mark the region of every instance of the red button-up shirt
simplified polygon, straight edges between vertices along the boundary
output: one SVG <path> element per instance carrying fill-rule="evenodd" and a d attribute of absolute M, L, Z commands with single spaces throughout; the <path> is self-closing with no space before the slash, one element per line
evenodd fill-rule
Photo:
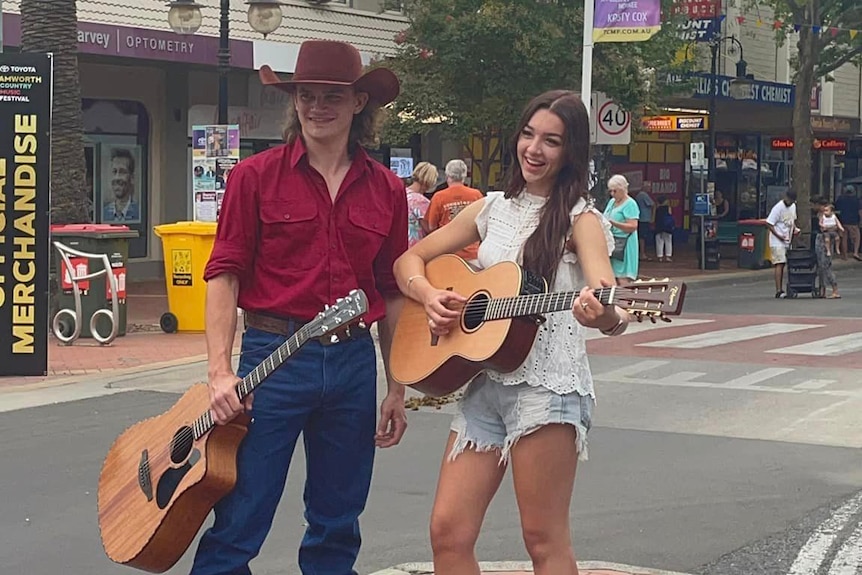
<path fill-rule="evenodd" d="M 369 304 L 365 319 L 368 324 L 385 316 L 384 296 L 399 293 L 392 269 L 394 262 L 407 248 L 407 207 L 403 184 L 391 171 L 371 158 L 360 147 L 355 153 L 350 167 L 333 203 L 323 177 L 308 163 L 305 145 L 298 138 L 295 143 L 274 148 L 245 159 L 231 170 L 220 214 L 214 246 L 204 274 L 205 281 L 224 273 L 235 274 L 240 281 L 238 306 L 246 310 L 308 321 L 353 288 L 365 290 Z"/>

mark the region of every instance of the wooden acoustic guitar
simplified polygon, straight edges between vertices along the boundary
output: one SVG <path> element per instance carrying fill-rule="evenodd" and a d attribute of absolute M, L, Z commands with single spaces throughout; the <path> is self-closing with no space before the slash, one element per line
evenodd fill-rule
<path fill-rule="evenodd" d="M 524 362 L 533 344 L 544 314 L 555 312 L 570 312 L 579 291 L 548 293 L 547 282 L 512 262 L 502 262 L 476 273 L 464 260 L 454 255 L 443 255 L 426 264 L 426 277 L 431 284 L 441 289 L 452 290 L 467 298 L 458 325 L 444 336 L 436 336 L 431 333 L 424 307 L 413 300 L 406 301 L 395 329 L 390 357 L 390 373 L 396 381 L 432 397 L 440 397 L 453 393 L 486 369 L 507 373 L 515 370 Z M 665 316 L 680 315 L 686 289 L 685 283 L 665 280 L 639 280 L 629 285 L 597 289 L 592 293 L 605 305 L 615 304 L 635 315 L 640 322 L 644 319 L 671 321 Z"/>
<path fill-rule="evenodd" d="M 109 450 L 100 474 L 98 490 L 98 516 L 103 546 L 108 557 L 115 562 L 160 574 L 173 566 L 188 548 L 214 505 L 234 487 L 236 479 L 236 457 L 238 448 L 247 431 L 248 416 L 240 415 L 228 424 L 216 426 L 209 408 L 210 402 L 206 384 L 196 384 L 189 389 L 170 410 L 156 417 L 138 423 L 121 434 Z M 241 401 L 250 394 L 277 368 L 311 339 L 326 337 L 337 338 L 355 324 L 360 323 L 368 305 L 366 294 L 361 290 L 354 290 L 302 327 L 237 384 L 237 394 Z"/>

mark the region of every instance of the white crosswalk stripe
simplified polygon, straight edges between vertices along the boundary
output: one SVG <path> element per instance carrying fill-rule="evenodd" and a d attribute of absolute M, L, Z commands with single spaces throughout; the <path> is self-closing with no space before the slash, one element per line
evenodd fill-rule
<path fill-rule="evenodd" d="M 634 334 L 669 328 L 685 327 L 710 323 L 714 323 L 715 320 L 705 319 L 697 319 L 680 318 L 673 319 L 671 323 L 663 322 L 654 324 L 648 321 L 637 323 L 631 323 L 627 328 L 625 334 L 626 336 Z M 585 336 L 585 340 L 594 340 L 607 339 L 607 336 L 602 335 L 597 329 L 587 329 Z"/>
<path fill-rule="evenodd" d="M 851 333 L 809 342 L 802 344 L 781 348 L 768 350 L 766 353 L 803 355 L 812 356 L 837 356 L 862 350 L 862 334 L 856 333 Z"/>
<path fill-rule="evenodd" d="M 771 336 L 782 335 L 794 332 L 823 327 L 822 325 L 814 324 L 767 323 L 760 325 L 755 325 L 724 329 L 671 339 L 640 344 L 640 347 L 683 349 L 699 349 L 713 347 L 726 344 L 742 342 Z"/>

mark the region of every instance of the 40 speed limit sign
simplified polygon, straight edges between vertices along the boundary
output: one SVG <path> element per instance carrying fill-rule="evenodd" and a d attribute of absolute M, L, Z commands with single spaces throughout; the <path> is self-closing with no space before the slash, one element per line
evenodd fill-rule
<path fill-rule="evenodd" d="M 598 93 L 596 100 L 595 118 L 596 124 L 596 145 L 627 145 L 631 143 L 631 114 L 624 110 L 602 93 Z"/>

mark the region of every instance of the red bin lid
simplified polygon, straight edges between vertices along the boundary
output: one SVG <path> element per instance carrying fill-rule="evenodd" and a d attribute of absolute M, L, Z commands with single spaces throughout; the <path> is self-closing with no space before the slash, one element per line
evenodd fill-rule
<path fill-rule="evenodd" d="M 69 234 L 86 234 L 107 233 L 126 232 L 131 229 L 125 225 L 99 224 L 86 223 L 88 224 L 77 224 L 51 225 L 51 233 L 59 232 Z"/>

